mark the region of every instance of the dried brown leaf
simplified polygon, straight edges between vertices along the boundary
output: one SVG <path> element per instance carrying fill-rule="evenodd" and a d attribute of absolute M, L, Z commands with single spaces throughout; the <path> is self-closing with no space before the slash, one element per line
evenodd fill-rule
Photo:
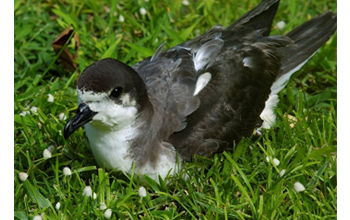
<path fill-rule="evenodd" d="M 67 47 L 63 50 L 59 57 L 59 59 L 67 70 L 73 72 L 74 72 L 77 67 L 76 61 L 80 44 L 80 40 L 77 34 L 75 32 L 73 37 L 75 41 L 75 46 L 74 50 L 75 50 L 74 54 L 70 53 L 70 52 Z M 71 26 L 68 26 L 51 44 L 57 56 L 58 52 L 59 53 L 69 39 L 71 41 L 70 37 L 73 33 L 75 31 L 71 29 Z M 68 44 L 70 43 L 69 41 Z"/>

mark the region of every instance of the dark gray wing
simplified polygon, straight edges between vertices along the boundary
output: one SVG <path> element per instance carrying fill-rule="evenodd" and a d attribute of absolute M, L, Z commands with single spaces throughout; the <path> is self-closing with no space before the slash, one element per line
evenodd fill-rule
<path fill-rule="evenodd" d="M 244 136 L 250 135 L 254 129 L 262 123 L 259 116 L 265 105 L 271 86 L 280 70 L 280 58 L 277 54 L 277 48 L 291 42 L 286 38 L 264 38 L 269 32 L 272 20 L 278 7 L 278 1 L 265 0 L 225 30 L 220 26 L 215 26 L 201 36 L 183 43 L 162 53 L 158 52 L 153 56 L 137 64 L 133 67 L 140 75 L 146 83 L 150 98 L 158 113 L 162 118 L 156 119 L 162 138 L 173 145 L 184 159 L 191 159 L 194 154 L 206 155 L 223 150 L 234 141 L 238 141 Z M 193 95 L 196 81 L 200 75 L 207 72 L 211 73 L 212 77 L 208 85 L 197 95 Z"/>
<path fill-rule="evenodd" d="M 205 155 L 224 150 L 227 146 L 232 146 L 232 141 L 238 142 L 242 137 L 251 135 L 254 129 L 261 124 L 260 114 L 265 107 L 265 103 L 270 93 L 270 88 L 280 71 L 281 63 L 281 56 L 277 50 L 291 43 L 290 39 L 285 37 L 264 37 L 262 31 L 254 31 L 247 35 L 245 28 L 237 28 L 234 33 L 228 33 L 222 32 L 222 36 L 230 36 L 230 38 L 223 38 L 224 44 L 222 49 L 218 55 L 209 62 L 201 72 L 211 72 L 212 78 L 208 85 L 198 94 L 200 101 L 200 105 L 196 112 L 187 117 L 187 126 L 183 131 L 175 133 L 170 136 L 169 142 L 173 144 L 183 158 L 190 159 L 194 154 Z"/>
<path fill-rule="evenodd" d="M 270 32 L 272 23 L 278 8 L 279 4 L 279 0 L 262 0 L 260 4 L 251 10 L 241 17 L 228 27 L 227 26 L 227 30 L 230 30 L 235 28 L 239 26 L 245 26 L 245 28 L 252 28 L 256 30 L 261 29 L 263 30 L 262 35 L 264 36 L 268 36 Z"/>
<path fill-rule="evenodd" d="M 221 36 L 224 34 L 233 34 L 235 33 L 234 29 L 238 27 L 244 27 L 248 33 L 253 30 L 261 30 L 263 36 L 267 36 L 269 35 L 272 23 L 279 5 L 279 0 L 262 0 L 261 3 L 251 10 L 225 29 L 219 25 L 213 27 L 207 31 L 203 34 L 193 39 L 180 44 L 179 46 L 191 48 L 193 52 L 196 52 L 199 47 L 205 43 L 213 39 L 222 37 L 225 38 L 229 38 L 229 36 Z M 225 33 L 222 32 L 226 30 Z"/>
<path fill-rule="evenodd" d="M 196 85 L 197 71 L 195 70 L 190 51 L 185 48 L 180 47 L 176 47 L 158 54 L 151 59 L 142 62 L 133 67 L 139 74 L 144 81 L 148 92 L 149 98 L 153 106 L 155 113 L 155 120 L 159 129 L 159 138 L 166 141 L 172 133 L 181 131 L 186 127 L 187 121 L 187 116 L 197 110 L 200 102 L 199 98 L 193 95 Z"/>

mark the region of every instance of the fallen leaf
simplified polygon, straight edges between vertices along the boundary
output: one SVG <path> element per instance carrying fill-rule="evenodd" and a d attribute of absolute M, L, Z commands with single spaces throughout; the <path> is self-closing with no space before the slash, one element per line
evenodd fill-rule
<path fill-rule="evenodd" d="M 64 46 L 69 44 L 68 40 L 72 41 L 72 38 L 69 37 L 73 34 L 75 35 L 73 37 L 75 41 L 75 52 L 74 54 L 70 53 L 67 47 L 65 48 L 59 56 L 59 59 L 67 70 L 73 72 L 74 72 L 77 67 L 76 61 L 80 44 L 80 40 L 78 36 L 71 27 L 72 26 L 68 26 L 51 44 L 56 54 L 57 55 L 61 50 Z"/>

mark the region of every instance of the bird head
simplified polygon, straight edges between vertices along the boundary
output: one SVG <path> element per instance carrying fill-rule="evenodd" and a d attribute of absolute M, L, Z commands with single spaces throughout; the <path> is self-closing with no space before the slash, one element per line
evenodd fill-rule
<path fill-rule="evenodd" d="M 79 79 L 77 89 L 78 101 L 79 105 L 76 114 L 66 125 L 64 129 L 64 136 L 66 139 L 79 128 L 88 123 L 90 123 L 98 129 L 111 130 L 116 130 L 121 127 L 129 124 L 135 121 L 138 113 L 148 99 L 145 85 L 142 80 L 132 68 L 125 64 L 115 59 L 107 58 L 94 63 L 85 69 Z"/>

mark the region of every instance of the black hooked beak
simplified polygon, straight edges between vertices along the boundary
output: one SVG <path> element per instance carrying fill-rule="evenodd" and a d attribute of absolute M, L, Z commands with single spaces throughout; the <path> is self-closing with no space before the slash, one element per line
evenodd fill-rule
<path fill-rule="evenodd" d="M 98 112 L 94 112 L 85 104 L 83 103 L 78 106 L 78 107 L 76 115 L 67 123 L 64 129 L 64 135 L 65 139 L 68 139 L 70 135 L 74 133 L 76 130 L 92 120 L 92 119 L 97 113 Z"/>

